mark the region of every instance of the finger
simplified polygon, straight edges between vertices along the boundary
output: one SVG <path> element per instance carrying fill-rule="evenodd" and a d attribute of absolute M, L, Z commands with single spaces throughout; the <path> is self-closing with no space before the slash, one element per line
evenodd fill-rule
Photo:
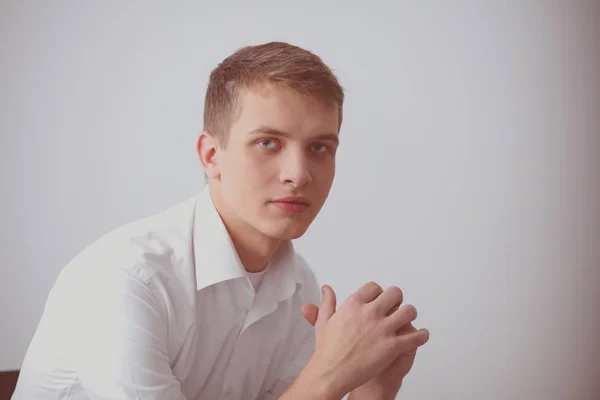
<path fill-rule="evenodd" d="M 402 303 L 403 299 L 403 293 L 401 289 L 396 286 L 392 286 L 388 288 L 375 299 L 372 301 L 371 306 L 376 308 L 378 314 L 383 315 L 388 315 L 392 309 L 398 307 Z"/>
<path fill-rule="evenodd" d="M 409 324 L 405 325 L 395 332 L 398 336 L 399 335 L 410 333 L 417 332 L 417 329 L 411 324 L 413 323 L 407 323 Z M 409 351 L 403 354 L 404 355 L 410 356 L 411 355 L 415 355 L 417 351 L 417 346 Z"/>
<path fill-rule="evenodd" d="M 413 323 L 409 323 L 396 330 L 396 334 L 401 334 L 403 333 L 414 332 L 418 330 L 411 324 Z"/>
<path fill-rule="evenodd" d="M 372 301 L 378 297 L 383 291 L 380 285 L 374 282 L 368 282 L 356 291 L 352 296 L 358 300 L 363 303 L 368 303 Z"/>
<path fill-rule="evenodd" d="M 385 322 L 389 329 L 393 331 L 397 331 L 404 327 L 408 324 L 415 320 L 416 320 L 418 314 L 416 309 L 413 305 L 409 304 L 402 306 L 395 311 L 388 317 L 386 318 Z"/>
<path fill-rule="evenodd" d="M 402 354 L 402 356 L 412 356 L 416 355 L 418 347 L 416 347 L 414 348 L 409 351 Z"/>
<path fill-rule="evenodd" d="M 398 356 L 402 354 L 406 354 L 410 355 L 415 353 L 417 348 L 423 345 L 429 341 L 429 331 L 426 329 L 421 329 L 415 332 L 407 333 L 397 336 L 393 338 L 395 346 Z"/>
<path fill-rule="evenodd" d="M 325 324 L 331 317 L 335 313 L 336 307 L 336 298 L 335 293 L 332 288 L 328 285 L 324 285 L 322 288 L 322 297 L 320 306 L 315 325 L 315 327 L 319 327 Z"/>
<path fill-rule="evenodd" d="M 309 323 L 314 326 L 316 323 L 318 317 L 318 313 L 319 307 L 311 303 L 304 303 L 301 308 L 301 312 L 302 314 Z"/>
<path fill-rule="evenodd" d="M 400 304 L 398 304 L 393 307 L 387 312 L 386 317 L 390 315 L 394 312 L 398 310 L 400 306 Z"/>

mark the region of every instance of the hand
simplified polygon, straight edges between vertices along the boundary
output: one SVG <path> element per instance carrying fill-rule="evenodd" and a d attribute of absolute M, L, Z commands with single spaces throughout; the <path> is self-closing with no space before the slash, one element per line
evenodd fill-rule
<path fill-rule="evenodd" d="M 356 389 L 352 393 L 349 398 L 350 400 L 361 399 L 395 399 L 397 394 L 401 387 L 404 378 L 409 372 L 414 364 L 417 348 L 412 351 L 402 354 L 397 358 L 386 368 L 378 375 Z M 400 334 L 415 332 L 418 330 L 410 323 L 398 332 Z"/>
<path fill-rule="evenodd" d="M 336 311 L 335 292 L 328 286 L 323 286 L 323 296 L 320 307 L 309 303 L 303 305 L 301 312 L 309 322 L 315 326 L 315 352 L 313 358 L 309 364 L 310 368 L 325 369 L 332 376 L 341 396 L 362 385 L 367 384 L 360 390 L 392 390 L 401 384 L 402 379 L 412 365 L 416 348 L 428 341 L 428 330 L 407 329 L 416 317 L 416 309 L 412 306 L 405 306 L 398 308 L 402 301 L 402 291 L 394 286 L 385 291 L 378 285 L 372 282 L 363 286 L 355 293 Z"/>

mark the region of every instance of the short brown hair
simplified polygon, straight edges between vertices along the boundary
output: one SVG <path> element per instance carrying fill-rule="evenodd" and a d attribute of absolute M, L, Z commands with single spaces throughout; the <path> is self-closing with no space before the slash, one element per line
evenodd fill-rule
<path fill-rule="evenodd" d="M 282 42 L 272 42 L 264 44 L 243 47 L 225 59 L 212 71 L 205 97 L 204 114 L 204 129 L 210 132 L 224 144 L 226 143 L 232 123 L 239 114 L 240 109 L 238 100 L 241 89 L 247 89 L 253 85 L 268 82 L 287 87 L 304 95 L 310 96 L 337 106 L 338 110 L 339 123 L 338 130 L 341 126 L 344 92 L 336 77 L 328 66 L 318 56 L 307 50 Z"/>

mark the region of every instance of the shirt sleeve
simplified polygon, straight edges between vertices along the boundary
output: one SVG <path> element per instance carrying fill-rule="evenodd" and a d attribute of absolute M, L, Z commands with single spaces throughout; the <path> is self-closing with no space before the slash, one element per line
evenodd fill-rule
<path fill-rule="evenodd" d="M 276 400 L 288 390 L 300 373 L 307 365 L 314 352 L 314 331 L 313 327 L 306 323 L 304 337 L 298 349 L 286 367 L 269 390 L 260 400 Z"/>
<path fill-rule="evenodd" d="M 132 270 L 121 269 L 108 272 L 91 287 L 86 288 L 78 314 L 78 333 L 75 345 L 77 349 L 75 367 L 82 386 L 89 398 L 93 400 L 109 399 L 162 400 L 185 400 L 178 381 L 171 371 L 167 350 L 167 330 L 164 307 L 152 286 L 154 282 L 142 278 Z"/>
<path fill-rule="evenodd" d="M 264 396 L 258 400 L 273 400 L 277 399 L 286 392 L 309 362 L 313 355 L 315 348 L 315 338 L 314 327 L 300 315 L 293 330 L 294 334 L 287 346 L 291 349 L 294 349 L 290 354 L 281 371 L 282 371 Z M 317 305 L 320 304 L 320 293 L 318 283 L 312 274 L 312 280 L 308 286 L 306 291 L 298 305 L 297 309 L 305 302 L 310 302 Z"/>

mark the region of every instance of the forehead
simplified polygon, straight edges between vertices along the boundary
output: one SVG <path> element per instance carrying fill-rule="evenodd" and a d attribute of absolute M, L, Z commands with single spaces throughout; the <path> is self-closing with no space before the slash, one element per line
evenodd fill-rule
<path fill-rule="evenodd" d="M 241 90 L 238 99 L 239 112 L 237 120 L 233 123 L 232 130 L 243 130 L 250 131 L 261 126 L 269 126 L 278 130 L 300 134 L 310 134 L 316 132 L 338 132 L 338 110 L 336 104 L 330 104 L 316 97 L 306 96 L 287 87 L 267 83 L 263 83 Z"/>

